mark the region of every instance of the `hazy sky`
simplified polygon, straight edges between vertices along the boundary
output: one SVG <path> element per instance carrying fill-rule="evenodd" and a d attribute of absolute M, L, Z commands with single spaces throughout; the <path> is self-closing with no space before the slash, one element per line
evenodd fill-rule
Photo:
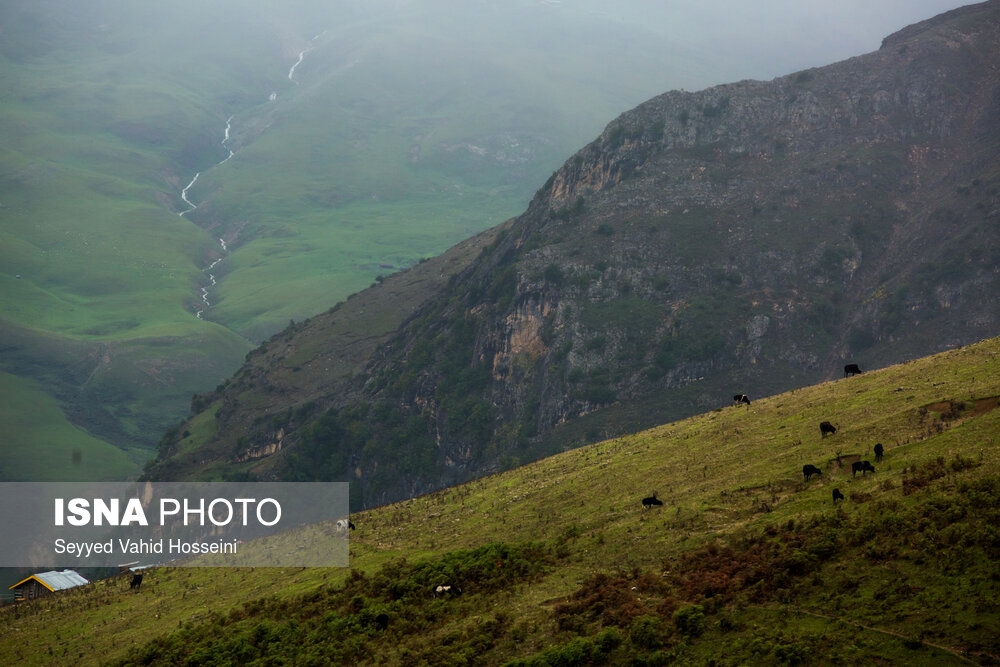
<path fill-rule="evenodd" d="M 836 2 L 789 0 L 677 0 L 661 3 L 650 0 L 607 4 L 604 11 L 609 19 L 632 25 L 641 20 L 648 30 L 666 39 L 665 47 L 707 67 L 714 72 L 725 71 L 724 78 L 710 83 L 719 83 L 744 78 L 766 78 L 784 75 L 803 68 L 824 65 L 878 49 L 883 38 L 904 27 L 966 4 L 955 0 L 843 0 Z M 700 79 L 694 77 L 680 85 L 691 87 L 706 85 Z M 587 0 L 562 0 L 568 5 Z"/>

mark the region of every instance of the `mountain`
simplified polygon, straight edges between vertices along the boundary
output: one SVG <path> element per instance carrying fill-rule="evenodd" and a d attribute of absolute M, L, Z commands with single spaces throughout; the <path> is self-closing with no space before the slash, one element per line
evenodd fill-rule
<path fill-rule="evenodd" d="M 999 2 L 988 2 L 944 14 L 889 36 L 877 52 L 768 81 L 744 81 L 695 92 L 668 92 L 620 116 L 546 181 L 521 217 L 471 242 L 479 254 L 463 267 L 442 257 L 424 264 L 443 281 L 447 261 L 455 272 L 438 290 L 413 294 L 422 273 L 396 275 L 331 312 L 281 332 L 256 351 L 228 384 L 196 400 L 195 417 L 163 438 L 159 459 L 146 470 L 154 478 L 256 475 L 284 479 L 351 479 L 357 508 L 406 497 L 563 449 L 724 405 L 735 392 L 760 397 L 839 375 L 846 361 L 870 369 L 986 337 L 996 332 L 1000 313 L 994 294 L 1000 257 L 997 218 L 1000 212 Z M 394 308 L 402 299 L 413 309 L 404 320 Z"/>
<path fill-rule="evenodd" d="M 664 9 L 647 14 L 598 15 L 596 0 L 569 4 L 381 0 L 260 2 L 179 0 L 158 4 L 40 0 L 28 3 L 6 2 L 0 12 L 0 393 L 0 424 L 9 439 L 0 452 L 0 479 L 124 479 L 136 477 L 164 430 L 187 414 L 192 393 L 210 390 L 232 374 L 252 347 L 295 320 L 319 313 L 383 275 L 414 264 L 522 211 L 540 181 L 614 115 L 669 85 L 708 85 L 730 71 L 774 72 L 774 61 L 809 62 L 807 56 L 766 49 L 749 61 L 704 57 L 712 43 L 690 44 L 690 37 L 664 49 Z"/>
<path fill-rule="evenodd" d="M 1000 574 L 1000 338 L 734 407 L 730 407 L 570 451 L 498 475 L 352 515 L 351 568 L 149 568 L 139 591 L 130 591 L 128 574 L 24 604 L 0 606 L 0 660 L 5 664 L 359 664 L 512 665 L 629 664 L 911 664 L 916 665 L 995 664 L 1000 651 L 1000 619 L 996 604 Z M 301 549 L 303 536 L 293 530 L 270 545 L 277 549 Z M 850 460 L 871 458 L 876 471 L 852 476 Z M 841 429 L 823 438 L 817 424 L 832 418 Z M 665 505 L 644 510 L 640 499 L 655 492 Z M 819 466 L 821 475 L 803 479 L 804 464 Z M 885 444 L 883 461 L 872 459 L 875 442 Z M 455 587 L 449 596 L 434 595 L 440 584 Z M 845 497 L 833 505 L 833 488 Z"/>

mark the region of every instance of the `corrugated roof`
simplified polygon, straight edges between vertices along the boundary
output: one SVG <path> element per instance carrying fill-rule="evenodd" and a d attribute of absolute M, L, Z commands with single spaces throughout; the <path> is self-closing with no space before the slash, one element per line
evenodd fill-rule
<path fill-rule="evenodd" d="M 60 571 L 52 571 L 34 574 L 28 577 L 14 585 L 8 588 L 13 589 L 31 579 L 35 579 L 52 591 L 64 590 L 89 583 L 89 581 L 73 570 L 66 570 Z"/>

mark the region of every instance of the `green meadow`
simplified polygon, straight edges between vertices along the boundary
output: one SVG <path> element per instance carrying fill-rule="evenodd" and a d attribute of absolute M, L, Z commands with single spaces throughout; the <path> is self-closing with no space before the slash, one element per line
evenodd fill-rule
<path fill-rule="evenodd" d="M 531 664 L 907 664 L 992 664 L 999 652 L 1000 618 L 995 605 L 1000 579 L 996 525 L 1000 512 L 1000 338 L 970 347 L 708 413 L 569 452 L 460 486 L 353 515 L 350 569 L 147 569 L 141 591 L 129 592 L 127 577 L 112 578 L 36 602 L 0 608 L 0 660 L 30 664 Z M 875 442 L 887 450 L 875 473 L 853 476 L 847 464 L 856 457 L 872 460 Z M 664 506 L 644 509 L 639 500 L 655 492 Z M 824 439 L 817 425 L 827 419 L 840 428 Z M 808 462 L 824 473 L 805 482 L 801 470 Z M 435 594 L 438 584 L 460 588 L 458 595 Z M 834 506 L 832 489 L 840 489 L 845 499 Z"/>
<path fill-rule="evenodd" d="M 182 24 L 166 21 L 155 38 L 142 38 L 144 24 L 127 9 L 100 2 L 51 14 L 39 6 L 24 6 L 5 13 L 0 86 L 4 91 L 0 112 L 0 245 L 0 323 L 4 344 L 0 389 L 9 407 L 35 395 L 37 409 L 5 412 L 4 426 L 9 436 L 2 453 L 9 466 L 0 475 L 4 479 L 125 479 L 134 475 L 164 426 L 184 413 L 192 388 L 210 386 L 228 375 L 250 346 L 243 338 L 195 318 L 204 265 L 215 245 L 209 234 L 176 215 L 174 186 L 191 168 L 217 154 L 206 129 L 217 124 L 212 106 L 198 90 L 212 80 L 183 80 L 182 69 L 194 65 L 199 55 L 190 51 L 191 62 L 169 57 Z M 37 452 L 59 452 L 49 468 L 32 467 Z M 215 74 L 214 85 L 225 88 L 233 84 Z"/>
<path fill-rule="evenodd" d="M 0 384 L 4 389 L 5 399 L 0 405 L 0 419 L 11 427 L 0 448 L 0 478 L 9 481 L 32 481 L 41 479 L 55 481 L 110 481 L 131 479 L 137 474 L 145 457 L 145 451 L 138 448 L 128 452 L 95 438 L 82 429 L 70 425 L 65 419 L 58 402 L 32 382 L 4 373 L 0 373 Z"/>

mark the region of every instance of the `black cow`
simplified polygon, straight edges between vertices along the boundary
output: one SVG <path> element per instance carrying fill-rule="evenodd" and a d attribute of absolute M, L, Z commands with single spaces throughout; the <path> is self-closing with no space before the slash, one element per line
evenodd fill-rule
<path fill-rule="evenodd" d="M 748 406 L 750 405 L 750 400 L 747 394 L 743 394 L 733 395 L 733 406 L 738 405 L 742 403 Z"/>
<path fill-rule="evenodd" d="M 838 488 L 833 488 L 832 493 L 833 502 L 835 505 L 838 500 L 844 500 L 844 496 Z"/>
<path fill-rule="evenodd" d="M 865 460 L 866 461 L 857 461 L 852 464 L 852 477 L 854 477 L 858 471 L 862 471 L 864 477 L 868 471 L 875 473 L 875 469 L 869 461 Z"/>
<path fill-rule="evenodd" d="M 806 481 L 808 481 L 813 474 L 822 475 L 822 471 L 817 467 L 811 464 L 807 464 L 803 466 L 802 471 L 804 475 Z"/>
<path fill-rule="evenodd" d="M 133 574 L 130 584 L 130 589 L 139 589 L 141 585 L 143 578 L 143 574 Z"/>
<path fill-rule="evenodd" d="M 877 443 L 874 447 L 875 461 L 879 462 L 883 459 L 884 449 L 882 443 Z"/>
<path fill-rule="evenodd" d="M 377 630 L 386 630 L 388 626 L 389 620 L 388 615 L 384 613 L 380 613 L 374 618 L 375 626 Z"/>
<path fill-rule="evenodd" d="M 829 434 L 831 435 L 836 433 L 837 428 L 828 421 L 824 421 L 820 423 L 819 427 L 821 431 L 821 437 L 825 438 Z"/>
<path fill-rule="evenodd" d="M 852 376 L 858 374 L 863 373 L 857 364 L 848 364 L 844 366 L 844 377 Z"/>
<path fill-rule="evenodd" d="M 643 498 L 641 502 L 643 506 L 647 509 L 653 506 L 662 506 L 663 502 L 657 499 L 655 492 L 652 496 Z"/>

